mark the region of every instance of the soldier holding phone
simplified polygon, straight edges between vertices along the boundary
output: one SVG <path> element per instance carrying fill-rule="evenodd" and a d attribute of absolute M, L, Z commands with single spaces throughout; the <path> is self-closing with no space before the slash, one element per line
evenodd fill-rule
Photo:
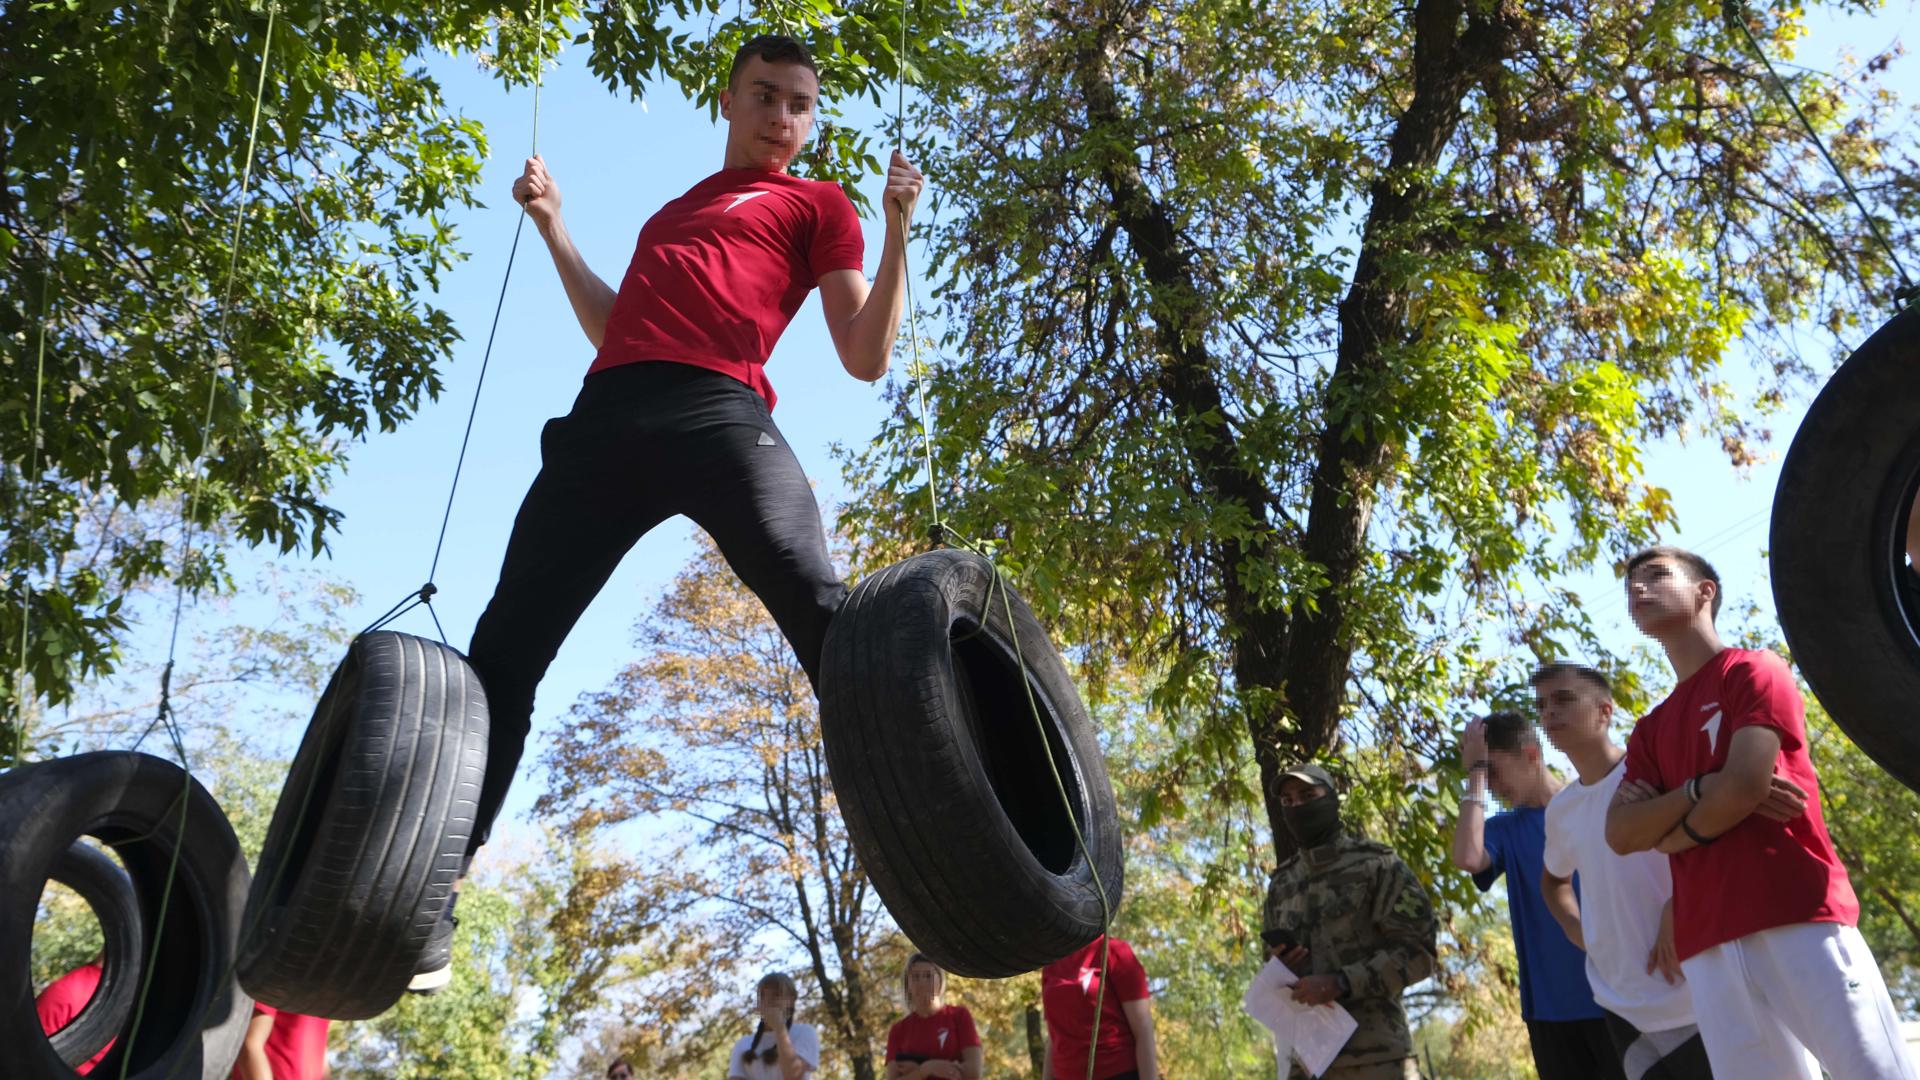
<path fill-rule="evenodd" d="M 1400 999 L 1406 987 L 1431 975 L 1436 965 L 1436 923 L 1428 896 L 1408 866 L 1388 847 L 1341 828 L 1338 785 L 1320 765 L 1304 764 L 1281 774 L 1279 796 L 1284 824 L 1300 849 L 1272 874 L 1265 903 L 1262 936 L 1270 952 L 1300 977 L 1293 989 L 1294 1000 L 1310 1005 L 1342 1004 L 1358 1022 L 1358 1029 L 1324 1075 L 1331 1080 L 1417 1080 L 1412 1041 Z"/>

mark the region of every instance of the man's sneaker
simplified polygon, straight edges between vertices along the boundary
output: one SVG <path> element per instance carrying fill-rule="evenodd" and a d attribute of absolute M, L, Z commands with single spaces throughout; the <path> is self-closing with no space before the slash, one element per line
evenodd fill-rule
<path fill-rule="evenodd" d="M 458 896 L 456 891 L 449 899 L 441 920 L 436 924 L 407 987 L 409 993 L 430 994 L 437 993 L 451 982 L 451 954 L 453 934 L 459 922 L 454 912 Z"/>

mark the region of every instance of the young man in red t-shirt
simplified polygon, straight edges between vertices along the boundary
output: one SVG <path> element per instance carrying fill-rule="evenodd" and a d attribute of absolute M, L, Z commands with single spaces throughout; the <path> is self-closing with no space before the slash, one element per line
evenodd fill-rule
<path fill-rule="evenodd" d="M 1138 1080 L 1159 1080 L 1160 1073 L 1147 976 L 1129 943 L 1123 940 L 1096 938 L 1093 942 L 1042 968 L 1042 1009 L 1049 1042 L 1041 1071 L 1044 1080 Z M 1096 1002 L 1099 1010 L 1099 1031 L 1094 1031 Z M 1102 966 L 1102 940 L 1107 942 L 1104 970 Z M 1094 1067 L 1087 1071 L 1090 1051 Z"/>
<path fill-rule="evenodd" d="M 770 415 L 776 397 L 763 369 L 774 343 L 815 287 L 841 364 L 854 377 L 871 382 L 885 374 L 905 301 L 905 234 L 923 179 L 901 153 L 893 154 L 884 191 L 885 237 L 877 277 L 868 285 L 859 217 L 840 185 L 792 177 L 787 170 L 812 128 L 820 85 L 810 53 L 792 38 L 767 34 L 740 48 L 718 105 L 728 123 L 723 167 L 657 212 L 642 228 L 631 263 L 617 291 L 589 270 L 562 222 L 560 191 L 540 158 L 529 159 L 513 193 L 544 236 L 577 320 L 597 351 L 571 413 L 547 423 L 541 435 L 542 466 L 516 517 L 494 595 L 475 627 L 468 658 L 487 691 L 491 720 L 489 753 L 468 860 L 484 842 L 515 773 L 530 725 L 535 689 L 571 628 L 633 544 L 667 518 L 685 514 L 710 535 L 734 571 L 768 608 L 810 679 L 816 679 L 828 623 L 849 592 L 831 562 L 813 488 Z M 448 981 L 452 922 L 450 909 L 420 965 L 412 989 L 431 992 Z"/>
<path fill-rule="evenodd" d="M 1816 775 L 1807 750 L 1803 698 L 1787 665 L 1770 652 L 1725 648 L 1714 626 L 1721 598 L 1718 576 L 1704 559 L 1678 548 L 1656 546 L 1628 560 L 1627 585 L 1635 625 L 1662 645 L 1678 680 L 1671 694 L 1636 725 L 1629 739 L 1624 779 L 1605 820 L 1606 841 L 1619 854 L 1656 849 L 1672 856 L 1674 946 L 1690 988 L 1698 1025 L 1715 1075 L 1743 1080 L 1814 1080 L 1821 1065 L 1837 1079 L 1917 1078 L 1901 1038 L 1898 1017 L 1873 958 L 1856 927 L 1859 904 L 1823 822 Z"/>
<path fill-rule="evenodd" d="M 282 1011 L 255 1002 L 240 1054 L 232 1070 L 231 1080 L 324 1080 L 327 1074 L 326 1057 L 330 1019 Z"/>
<path fill-rule="evenodd" d="M 103 955 L 65 973 L 42 990 L 35 1000 L 36 1013 L 43 1032 L 50 1036 L 62 1030 L 82 1013 L 90 1002 L 104 975 Z M 87 1076 L 115 1044 L 111 1038 L 98 1052 L 75 1068 L 75 1074 Z"/>

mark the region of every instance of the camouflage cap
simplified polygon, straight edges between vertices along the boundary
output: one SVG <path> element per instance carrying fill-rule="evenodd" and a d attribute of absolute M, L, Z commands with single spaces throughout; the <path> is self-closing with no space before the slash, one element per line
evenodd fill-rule
<path fill-rule="evenodd" d="M 1283 771 L 1276 780 L 1276 784 L 1288 778 L 1294 778 L 1307 783 L 1325 787 L 1330 791 L 1337 794 L 1340 789 L 1333 777 L 1322 767 L 1313 763 L 1301 763 Z"/>

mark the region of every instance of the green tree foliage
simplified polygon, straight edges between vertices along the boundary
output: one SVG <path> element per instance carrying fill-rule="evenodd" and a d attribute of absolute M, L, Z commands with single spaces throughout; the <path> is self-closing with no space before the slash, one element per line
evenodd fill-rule
<path fill-rule="evenodd" d="M 960 533 L 991 539 L 1059 638 L 1085 648 L 1096 673 L 1112 658 L 1160 672 L 1156 701 L 1187 727 L 1175 773 L 1217 786 L 1223 758 L 1253 756 L 1268 790 L 1282 760 L 1374 744 L 1436 759 L 1451 713 L 1498 688 L 1493 662 L 1516 643 L 1543 654 L 1572 639 L 1601 655 L 1563 578 L 1649 539 L 1675 519 L 1665 492 L 1641 476 L 1640 449 L 1653 438 L 1701 428 L 1743 463 L 1785 381 L 1806 368 L 1779 331 L 1811 321 L 1856 337 L 1887 300 L 1888 265 L 1728 18 L 1744 18 L 1766 48 L 1783 55 L 1803 30 L 1804 11 L 1684 2 L 1527 5 L 1488 0 L 1329 4 L 1298 0 L 1060 4 L 1012 0 L 972 10 L 958 28 L 973 62 L 932 72 L 925 110 L 944 353 L 927 377 L 942 505 Z M 1920 193 L 1885 100 L 1871 83 L 1800 73 L 1789 79 L 1897 245 L 1910 244 Z M 848 525 L 877 560 L 925 533 L 919 432 L 903 392 L 897 416 L 852 464 L 866 492 L 848 507 Z M 1735 398 L 1725 361 L 1744 332 L 1762 384 L 1757 410 Z"/>
<path fill-rule="evenodd" d="M 405 996 L 393 1009 L 371 1020 L 336 1026 L 333 1075 L 344 1078 L 415 1080 L 461 1077 L 473 1080 L 533 1080 L 548 1075 L 553 1053 L 538 1044 L 542 1021 L 539 972 L 552 956 L 551 917 L 566 885 L 564 852 L 546 852 L 559 856 L 559 871 L 539 861 L 502 867 L 464 885 L 458 907 L 460 923 L 455 935 L 453 979 L 448 988 L 434 996 Z"/>
<path fill-rule="evenodd" d="M 19 713 L 27 695 L 57 706 L 114 665 L 128 617 L 123 602 L 141 583 L 177 577 L 195 588 L 221 584 L 224 540 L 318 553 L 340 521 L 325 495 L 353 440 L 402 424 L 436 393 L 460 332 L 426 294 L 461 254 L 447 212 L 473 204 L 487 143 L 479 125 L 448 103 L 420 61 L 436 52 L 473 56 L 510 85 L 526 85 L 571 36 L 609 86 L 638 95 L 660 78 L 711 105 L 735 46 L 751 33 L 783 29 L 817 44 L 828 97 L 877 96 L 900 70 L 897 5 L 839 11 L 817 2 L 749 8 L 716 0 L 584 4 L 571 0 L 447 0 L 354 4 L 301 0 L 181 0 L 165 3 L 6 0 L 0 21 L 0 415 L 0 568 L 9 590 L 0 611 L 0 718 Z M 205 491 L 192 516 L 209 537 L 182 565 L 165 530 L 127 528 L 130 519 L 179 518 L 197 455 L 204 457 Z M 836 125 L 810 165 L 815 174 L 848 178 L 878 167 L 864 134 Z M 918 12 L 909 50 L 937 39 L 944 6 Z M 263 66 L 258 145 L 247 134 Z M 202 446 L 201 424 L 211 401 L 211 441 Z M 15 686 L 23 641 L 28 686 Z"/>

